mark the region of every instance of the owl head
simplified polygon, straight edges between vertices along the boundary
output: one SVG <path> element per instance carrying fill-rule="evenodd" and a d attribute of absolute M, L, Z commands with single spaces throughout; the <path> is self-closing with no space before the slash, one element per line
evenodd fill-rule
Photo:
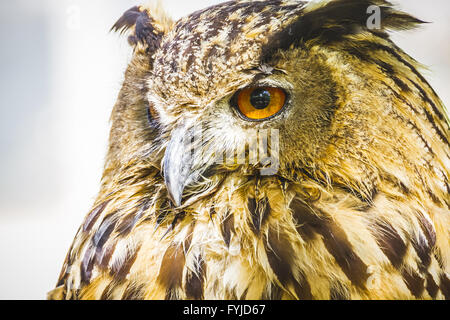
<path fill-rule="evenodd" d="M 134 54 L 127 70 L 124 84 L 112 115 L 111 143 L 106 166 L 105 184 L 131 163 L 142 168 L 151 166 L 159 168 L 169 196 L 177 207 L 186 206 L 215 190 L 225 178 L 275 175 L 286 181 L 312 179 L 324 185 L 332 183 L 352 190 L 362 198 L 371 198 L 378 180 L 393 174 L 407 189 L 415 184 L 405 163 L 419 164 L 426 158 L 427 148 L 436 153 L 445 153 L 442 143 L 448 140 L 448 125 L 442 105 L 431 98 L 432 90 L 416 69 L 417 63 L 397 47 L 389 38 L 388 31 L 413 28 L 422 22 L 393 8 L 390 3 L 380 0 L 339 0 L 306 2 L 289 0 L 265 0 L 261 1 L 229 1 L 194 13 L 173 23 L 160 8 L 137 7 L 127 10 L 112 29 L 129 33 L 129 43 L 134 47 Z"/>

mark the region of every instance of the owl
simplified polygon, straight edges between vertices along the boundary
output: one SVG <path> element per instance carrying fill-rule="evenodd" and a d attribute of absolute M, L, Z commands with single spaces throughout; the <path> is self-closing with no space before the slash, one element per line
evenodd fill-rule
<path fill-rule="evenodd" d="M 100 190 L 91 210 L 80 227 L 65 260 L 56 288 L 49 293 L 49 299 L 435 299 L 450 299 L 450 251 L 449 120 L 442 102 L 419 71 L 420 65 L 390 40 L 389 31 L 414 29 L 423 22 L 399 10 L 384 0 L 335 0 L 307 2 L 292 0 L 263 0 L 259 1 L 229 1 L 196 12 L 175 22 L 157 6 L 136 6 L 125 12 L 112 29 L 126 34 L 133 52 L 117 102 L 112 112 L 109 145 Z"/>

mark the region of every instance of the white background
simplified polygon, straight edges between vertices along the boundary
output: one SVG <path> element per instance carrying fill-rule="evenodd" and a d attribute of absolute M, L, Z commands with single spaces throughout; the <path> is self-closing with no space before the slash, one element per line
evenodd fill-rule
<path fill-rule="evenodd" d="M 131 51 L 126 42 L 126 38 L 107 32 L 125 10 L 140 3 L 135 0 L 16 0 L 0 2 L 0 203 L 0 299 L 44 299 L 47 292 L 54 286 L 67 251 L 77 229 L 92 203 L 98 189 L 107 143 L 109 128 L 109 115 L 116 99 Z M 400 7 L 424 20 L 432 22 L 417 31 L 395 34 L 394 39 L 408 53 L 430 68 L 424 73 L 446 105 L 450 105 L 449 85 L 450 81 L 450 2 L 446 0 L 396 0 Z M 163 0 L 164 6 L 174 19 L 221 1 L 202 0 L 188 1 Z"/>

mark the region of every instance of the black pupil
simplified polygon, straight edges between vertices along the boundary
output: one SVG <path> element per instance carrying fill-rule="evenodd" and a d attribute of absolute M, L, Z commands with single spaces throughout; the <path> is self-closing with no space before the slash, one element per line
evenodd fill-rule
<path fill-rule="evenodd" d="M 263 109 L 267 107 L 270 103 L 271 98 L 270 93 L 268 90 L 262 88 L 258 88 L 253 91 L 250 98 L 250 101 L 253 107 L 257 109 Z"/>

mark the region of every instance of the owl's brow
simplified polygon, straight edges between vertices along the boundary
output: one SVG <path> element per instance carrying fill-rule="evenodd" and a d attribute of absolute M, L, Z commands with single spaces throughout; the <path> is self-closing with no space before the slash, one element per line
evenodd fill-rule
<path fill-rule="evenodd" d="M 261 80 L 267 78 L 268 76 L 275 75 L 284 75 L 286 74 L 284 70 L 272 68 L 273 69 L 269 72 L 265 72 L 263 71 L 257 67 L 251 69 L 247 72 L 255 74 L 252 80 L 247 86 L 251 87 L 260 85 Z"/>

